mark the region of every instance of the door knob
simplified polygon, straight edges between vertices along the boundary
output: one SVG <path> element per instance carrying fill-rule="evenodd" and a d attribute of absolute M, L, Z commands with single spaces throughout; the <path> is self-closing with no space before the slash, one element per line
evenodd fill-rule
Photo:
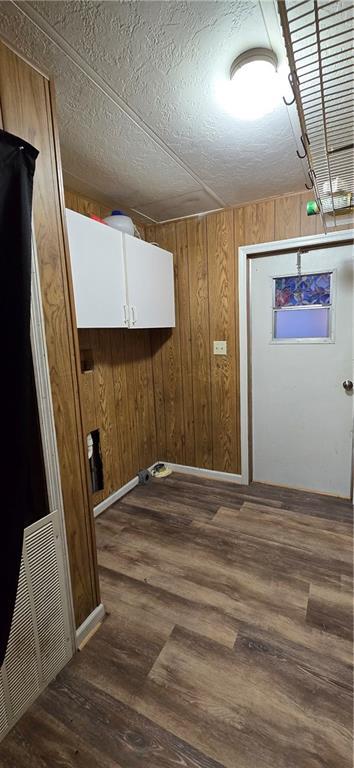
<path fill-rule="evenodd" d="M 353 383 L 352 381 L 347 379 L 348 380 L 343 381 L 343 388 L 348 392 L 353 390 Z"/>

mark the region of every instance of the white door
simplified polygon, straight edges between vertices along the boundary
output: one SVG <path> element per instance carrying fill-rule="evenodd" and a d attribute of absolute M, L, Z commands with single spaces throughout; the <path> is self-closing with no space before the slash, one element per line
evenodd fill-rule
<path fill-rule="evenodd" d="M 127 282 L 128 301 L 130 308 L 130 327 L 138 328 L 175 327 L 174 282 L 173 259 L 172 254 L 156 246 L 128 235 L 124 235 Z"/>
<path fill-rule="evenodd" d="M 114 328 L 127 326 L 128 318 L 122 233 L 108 226 L 66 208 L 66 213 L 75 302 L 77 323 L 78 328 Z"/>
<path fill-rule="evenodd" d="M 353 380 L 353 250 L 351 246 L 335 247 L 313 251 L 301 256 L 301 277 L 298 273 L 296 253 L 255 258 L 251 262 L 251 304 L 253 480 L 326 493 L 346 497 L 351 497 L 353 390 L 343 388 L 343 382 Z"/>

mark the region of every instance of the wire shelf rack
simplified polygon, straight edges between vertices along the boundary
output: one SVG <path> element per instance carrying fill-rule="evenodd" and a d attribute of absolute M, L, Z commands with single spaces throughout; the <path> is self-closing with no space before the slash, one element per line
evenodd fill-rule
<path fill-rule="evenodd" d="M 293 100 L 296 104 L 301 128 L 302 153 L 298 152 L 300 158 L 307 159 L 309 176 L 308 189 L 312 189 L 325 227 L 336 225 L 341 216 L 353 213 L 354 188 L 354 5 L 346 0 L 278 0 L 278 7 L 290 69 L 289 80 L 293 93 Z"/>

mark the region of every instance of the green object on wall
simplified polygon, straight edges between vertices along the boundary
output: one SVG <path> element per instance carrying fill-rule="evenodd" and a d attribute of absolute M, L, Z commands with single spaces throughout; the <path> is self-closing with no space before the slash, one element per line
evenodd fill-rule
<path fill-rule="evenodd" d="M 312 200 L 308 200 L 306 205 L 307 209 L 307 215 L 309 216 L 314 215 L 319 213 L 319 207 L 316 201 Z"/>

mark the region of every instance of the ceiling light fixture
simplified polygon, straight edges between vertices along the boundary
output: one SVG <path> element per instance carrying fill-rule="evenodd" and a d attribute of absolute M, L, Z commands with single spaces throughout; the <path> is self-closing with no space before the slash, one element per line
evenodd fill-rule
<path fill-rule="evenodd" d="M 276 55 L 272 50 L 265 48 L 255 48 L 244 52 L 237 57 L 232 64 L 230 71 L 230 80 L 223 83 L 218 91 L 218 97 L 226 110 L 236 117 L 246 120 L 255 120 L 273 111 L 281 97 L 279 78 L 277 73 L 278 63 Z"/>
<path fill-rule="evenodd" d="M 255 48 L 244 52 L 235 59 L 230 70 L 230 76 L 235 104 L 235 114 L 242 118 L 251 120 L 259 118 L 273 110 L 279 97 L 277 77 L 277 57 L 272 50 L 264 48 Z"/>

